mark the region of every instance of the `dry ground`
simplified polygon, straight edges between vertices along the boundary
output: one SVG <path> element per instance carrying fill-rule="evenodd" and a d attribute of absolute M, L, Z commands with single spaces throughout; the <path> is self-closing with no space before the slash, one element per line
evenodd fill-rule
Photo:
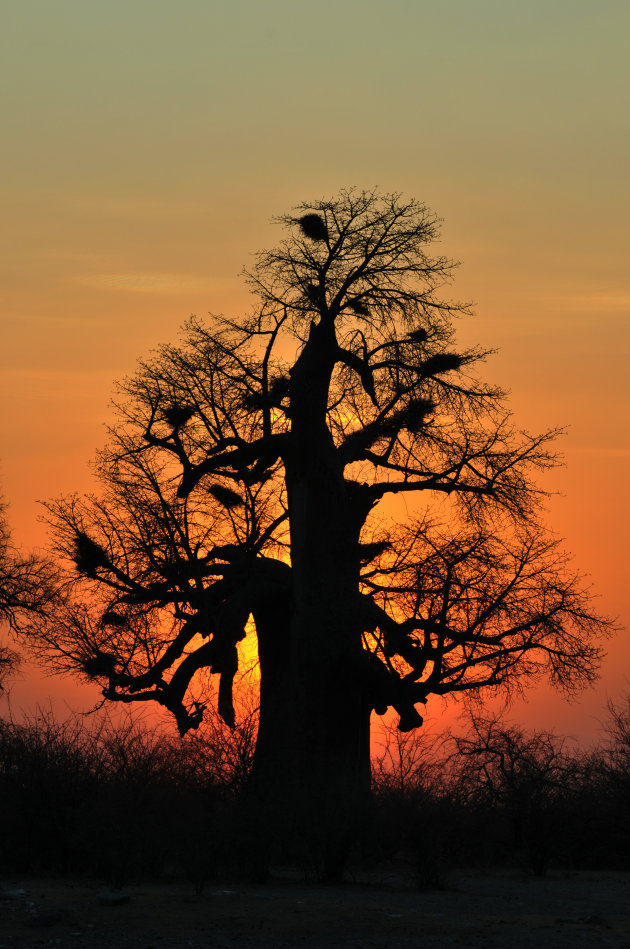
<path fill-rule="evenodd" d="M 630 874 L 584 873 L 538 879 L 512 873 L 471 875 L 453 873 L 443 890 L 418 890 L 403 886 L 400 879 L 381 877 L 379 883 L 351 882 L 338 886 L 310 885 L 290 879 L 277 879 L 264 886 L 236 884 L 209 885 L 198 897 L 188 884 L 137 884 L 120 891 L 108 891 L 96 884 L 78 880 L 0 878 L 0 949 L 27 949 L 45 947 L 64 949 L 274 949 L 442 949 L 451 945 L 480 949 L 542 949 L 630 947 Z"/>

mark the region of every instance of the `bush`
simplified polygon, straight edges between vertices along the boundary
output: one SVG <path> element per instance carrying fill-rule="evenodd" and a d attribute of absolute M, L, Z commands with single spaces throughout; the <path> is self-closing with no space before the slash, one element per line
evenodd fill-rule
<path fill-rule="evenodd" d="M 261 881 L 272 863 L 292 863 L 321 878 L 340 872 L 334 848 L 323 849 L 316 819 L 311 840 L 296 841 L 290 814 L 284 815 L 285 836 L 274 835 L 253 800 L 243 793 L 251 766 L 256 727 L 256 711 L 250 711 L 234 731 L 214 723 L 181 739 L 129 719 L 74 718 L 62 723 L 44 712 L 23 723 L 0 721 L 0 872 L 81 873 L 118 885 L 137 877 L 181 876 L 199 887 L 217 874 L 242 874 Z M 452 867 L 520 866 L 542 875 L 549 867 L 630 870 L 630 703 L 610 709 L 605 741 L 589 754 L 568 753 L 565 742 L 546 732 L 529 732 L 492 718 L 476 716 L 463 734 L 439 741 L 419 732 L 403 734 L 391 728 L 373 761 L 374 798 L 350 830 L 354 845 L 353 858 L 363 865 L 403 864 L 422 886 L 443 885 Z"/>
<path fill-rule="evenodd" d="M 174 740 L 159 730 L 134 724 L 131 718 L 115 723 L 107 717 L 89 725 L 78 717 L 60 724 L 51 714 L 41 713 L 27 723 L 0 722 L 0 808 L 4 817 L 0 848 L 0 867 L 3 871 L 88 873 L 118 885 L 131 877 L 161 874 L 166 866 L 174 867 L 198 884 L 213 875 L 225 856 L 222 814 L 244 780 L 236 765 L 221 773 L 219 764 L 231 756 L 243 760 L 247 739 L 239 729 L 234 736 L 200 735 L 189 741 Z"/>

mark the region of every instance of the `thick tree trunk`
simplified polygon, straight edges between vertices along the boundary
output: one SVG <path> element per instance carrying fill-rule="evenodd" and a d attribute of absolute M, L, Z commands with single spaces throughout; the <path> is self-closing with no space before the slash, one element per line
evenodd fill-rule
<path fill-rule="evenodd" d="M 291 633 L 297 752 L 300 770 L 309 784 L 315 781 L 331 787 L 347 785 L 347 794 L 369 785 L 369 753 L 368 749 L 369 709 L 365 701 L 361 656 L 361 627 L 356 607 L 358 579 L 355 563 L 357 552 L 350 536 L 351 525 L 347 523 L 348 498 L 343 501 L 325 485 L 300 481 L 292 487 L 294 506 L 298 508 L 292 524 L 293 574 L 294 597 Z"/>
<path fill-rule="evenodd" d="M 359 533 L 361 527 L 326 420 L 326 408 L 335 348 L 334 334 L 321 325 L 312 328 L 311 337 L 292 371 L 291 387 L 292 451 L 286 462 L 291 537 L 292 597 L 290 644 L 291 763 L 294 769 L 293 796 L 303 827 L 313 835 L 313 848 L 323 851 L 324 871 L 331 876 L 369 794 L 370 773 L 369 746 L 370 709 L 363 680 L 361 625 L 357 608 L 359 572 Z"/>
<path fill-rule="evenodd" d="M 315 834 L 314 846 L 324 851 L 327 875 L 333 874 L 369 794 L 370 775 L 369 744 L 370 709 L 362 680 L 361 629 L 355 608 L 357 584 L 349 543 L 343 508 L 330 493 L 303 481 L 293 486 L 294 502 L 303 506 L 292 527 L 293 546 L 296 552 L 293 564 L 295 597 L 291 626 L 293 697 L 295 712 L 293 741 L 296 772 L 296 792 L 306 826 Z"/>
<path fill-rule="evenodd" d="M 291 391 L 292 449 L 285 463 L 291 539 L 291 605 L 267 603 L 254 613 L 258 636 L 261 676 L 260 723 L 249 794 L 267 826 L 298 847 L 301 854 L 323 877 L 338 877 L 370 793 L 369 732 L 371 706 L 366 695 L 358 601 L 360 518 L 326 423 L 326 404 L 335 348 L 334 334 L 320 325 L 313 328 L 308 342 L 292 372 Z"/>
<path fill-rule="evenodd" d="M 255 610 L 261 676 L 259 729 L 248 793 L 252 821 L 249 857 L 258 876 L 264 873 L 264 863 L 281 854 L 303 860 L 325 878 L 338 877 L 369 794 L 369 728 L 370 708 L 364 703 L 361 679 L 351 673 L 355 664 L 348 646 L 348 623 L 343 627 L 344 608 L 332 587 L 332 577 L 318 577 L 327 594 L 313 599 L 307 590 L 303 606 L 288 614 L 286 603 Z M 331 630 L 335 632 L 332 646 L 329 642 Z"/>
<path fill-rule="evenodd" d="M 291 719 L 292 721 L 290 658 L 290 624 L 288 612 L 287 596 L 275 606 L 269 605 L 255 610 L 254 615 L 257 636 L 260 673 L 260 703 L 258 732 L 250 782 L 253 793 L 261 800 L 277 798 L 292 772 L 292 762 Z"/>

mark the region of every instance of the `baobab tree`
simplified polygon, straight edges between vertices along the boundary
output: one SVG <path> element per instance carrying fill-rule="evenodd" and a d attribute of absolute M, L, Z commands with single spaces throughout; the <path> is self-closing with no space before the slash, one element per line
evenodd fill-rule
<path fill-rule="evenodd" d="M 238 664 L 238 646 L 251 619 L 260 661 L 260 725 L 252 780 L 261 795 L 349 814 L 368 789 L 370 712 L 396 708 L 402 731 L 422 725 L 419 707 L 433 695 L 521 686 L 544 673 L 568 691 L 594 678 L 606 624 L 592 608 L 579 578 L 540 524 L 537 474 L 553 463 L 553 431 L 534 436 L 514 429 L 501 392 L 477 379 L 476 370 L 486 353 L 456 347 L 453 320 L 469 311 L 441 297 L 453 263 L 429 252 L 439 224 L 425 205 L 394 195 L 349 190 L 334 199 L 305 204 L 280 220 L 288 235 L 275 249 L 260 254 L 248 278 L 256 302 L 252 314 L 239 320 L 188 321 L 181 343 L 161 348 L 121 385 L 117 419 L 98 464 L 102 494 L 58 501 L 48 508 L 67 567 L 67 595 L 55 618 L 32 626 L 29 641 L 59 667 L 78 670 L 102 683 L 104 699 L 126 703 L 156 701 L 172 712 L 182 733 L 199 725 L 206 707 L 198 683 L 205 669 L 218 676 L 218 714 L 233 722 L 232 683 Z"/>

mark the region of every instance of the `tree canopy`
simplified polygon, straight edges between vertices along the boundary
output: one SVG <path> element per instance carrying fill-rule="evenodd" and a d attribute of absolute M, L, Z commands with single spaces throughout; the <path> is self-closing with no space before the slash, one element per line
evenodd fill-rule
<path fill-rule="evenodd" d="M 24 555 L 13 545 L 7 517 L 7 505 L 0 496 L 0 626 L 5 626 L 10 634 L 15 635 L 27 623 L 35 617 L 42 619 L 54 601 L 54 587 L 51 564 L 34 554 Z M 7 645 L 0 644 L 0 689 L 7 674 L 18 664 L 19 655 Z"/>
<path fill-rule="evenodd" d="M 287 235 L 276 248 L 260 253 L 247 277 L 255 300 L 250 314 L 240 318 L 189 319 L 179 343 L 161 347 L 118 387 L 117 416 L 97 463 L 99 494 L 61 499 L 48 505 L 65 576 L 65 597 L 54 615 L 32 621 L 28 641 L 47 661 L 100 682 L 106 700 L 128 703 L 156 701 L 172 712 L 182 733 L 199 725 L 208 704 L 208 674 L 218 676 L 216 707 L 225 722 L 234 723 L 232 685 L 238 666 L 238 647 L 250 626 L 257 639 L 261 673 L 260 726 L 255 767 L 285 759 L 304 780 L 316 773 L 365 774 L 370 712 L 396 708 L 403 732 L 423 723 L 417 707 L 432 696 L 492 689 L 516 689 L 544 674 L 568 692 L 594 679 L 608 623 L 593 608 L 583 581 L 542 523 L 539 473 L 554 463 L 553 431 L 530 435 L 515 428 L 502 392 L 478 379 L 477 370 L 487 353 L 456 346 L 455 322 L 470 310 L 444 296 L 454 263 L 430 251 L 440 228 L 428 207 L 395 194 L 347 190 L 333 199 L 304 204 L 279 220 Z"/>

